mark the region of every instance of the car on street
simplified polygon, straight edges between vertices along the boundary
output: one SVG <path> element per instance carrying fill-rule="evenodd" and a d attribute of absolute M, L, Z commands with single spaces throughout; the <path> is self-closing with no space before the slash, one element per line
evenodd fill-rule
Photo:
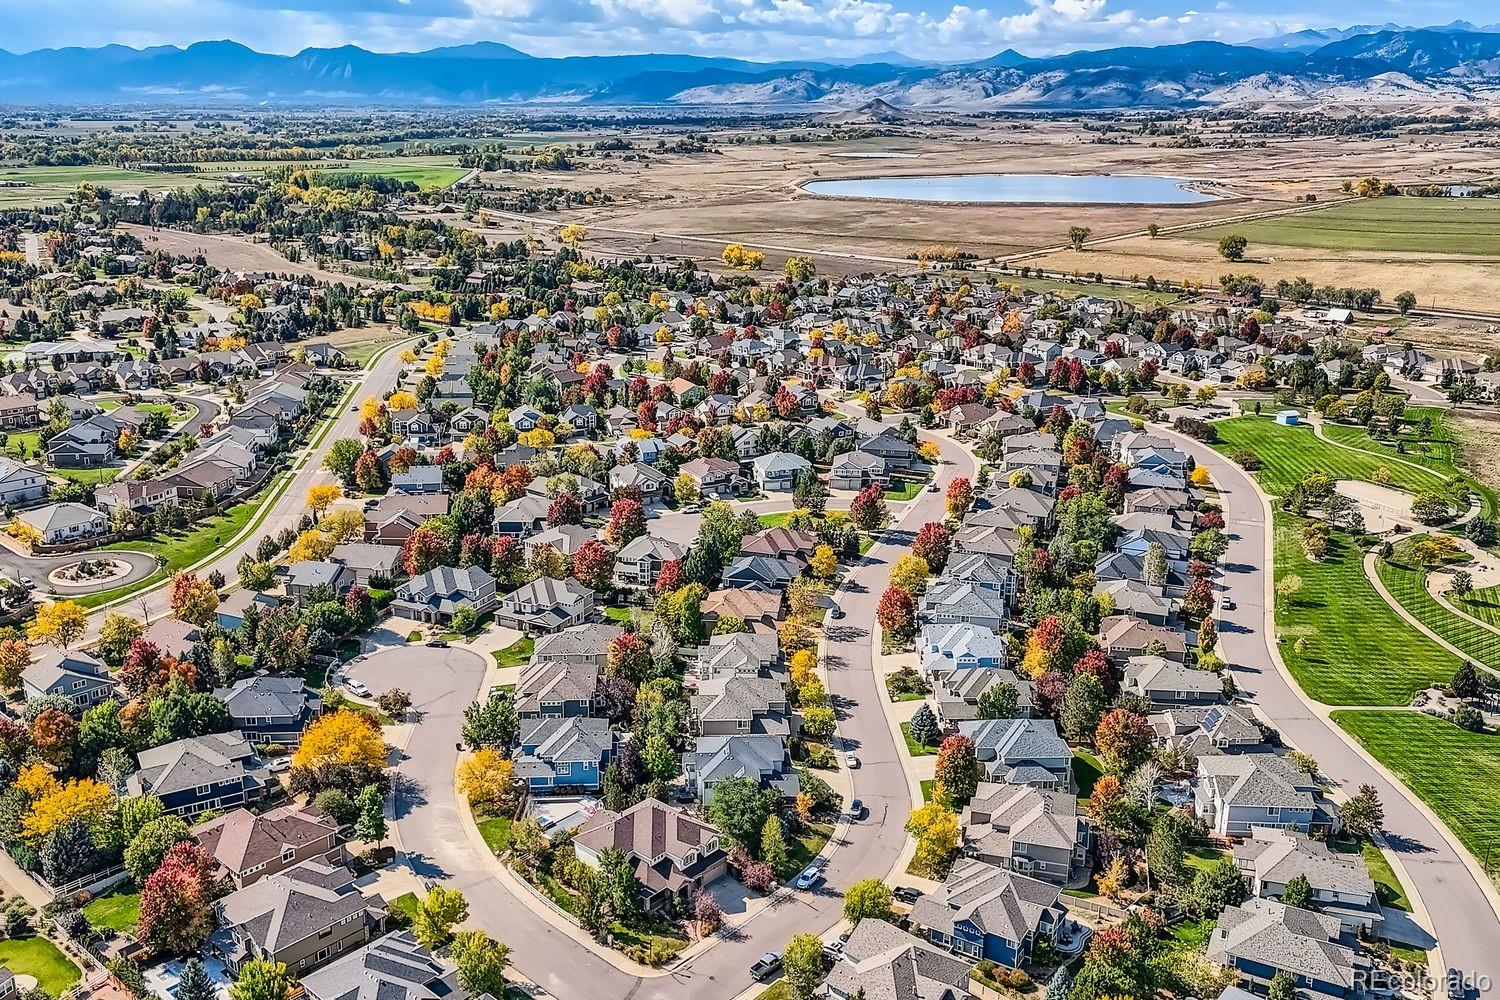
<path fill-rule="evenodd" d="M 835 620 L 841 619 L 845 617 L 845 613 L 838 605 L 833 605 L 830 609 L 830 617 Z"/>
<path fill-rule="evenodd" d="M 850 802 L 846 811 L 845 815 L 848 820 L 852 822 L 863 818 L 866 812 L 865 807 L 860 799 L 854 798 Z"/>
<path fill-rule="evenodd" d="M 776 974 L 782 968 L 782 959 L 780 954 L 772 952 L 761 956 L 750 968 L 751 975 L 757 981 L 763 982 Z"/>
<path fill-rule="evenodd" d="M 431 639 L 426 641 L 425 646 L 433 648 L 446 648 L 450 645 L 446 640 L 440 639 Z"/>
<path fill-rule="evenodd" d="M 21 586 L 27 589 L 34 589 L 35 585 L 32 579 L 27 576 L 23 576 L 18 580 Z"/>
<path fill-rule="evenodd" d="M 859 758 L 853 753 L 845 754 L 845 764 L 850 770 L 859 768 L 860 764 Z"/>
<path fill-rule="evenodd" d="M 815 862 L 799 875 L 795 883 L 796 888 L 803 890 L 811 889 L 821 882 L 823 877 L 822 866 Z"/>
<path fill-rule="evenodd" d="M 939 492 L 939 487 L 936 481 L 930 481 L 926 487 L 926 492 L 933 493 Z"/>
<path fill-rule="evenodd" d="M 381 502 L 379 498 L 371 498 L 364 501 L 363 505 L 363 509 L 367 511 L 373 510 L 378 507 Z"/>
<path fill-rule="evenodd" d="M 1221 610 L 1230 611 L 1234 610 L 1236 606 L 1234 600 L 1226 595 L 1221 601 Z"/>
<path fill-rule="evenodd" d="M 348 679 L 346 683 L 347 688 L 356 695 L 362 697 L 368 697 L 370 694 L 370 690 L 363 682 L 356 679 Z"/>
<path fill-rule="evenodd" d="M 894 899 L 898 901 L 909 905 L 915 903 L 923 894 L 920 890 L 912 886 L 898 886 L 893 889 L 892 895 Z"/>

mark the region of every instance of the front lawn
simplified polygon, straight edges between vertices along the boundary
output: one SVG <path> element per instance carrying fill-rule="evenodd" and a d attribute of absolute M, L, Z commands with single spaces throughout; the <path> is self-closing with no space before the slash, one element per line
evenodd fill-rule
<path fill-rule="evenodd" d="M 778 874 L 784 879 L 792 877 L 804 869 L 823 849 L 833 832 L 833 824 L 825 822 L 816 822 L 809 824 L 804 824 L 799 835 L 788 842 L 787 863 L 786 870 Z"/>
<path fill-rule="evenodd" d="M 1320 563 L 1307 559 L 1300 538 L 1302 519 L 1279 512 L 1275 518 L 1275 572 L 1278 582 L 1294 573 L 1303 583 L 1295 597 L 1281 601 L 1275 613 L 1281 656 L 1307 696 L 1329 705 L 1405 706 L 1417 690 L 1448 683 L 1458 665 L 1457 659 L 1409 625 L 1380 596 L 1364 573 L 1363 552 L 1353 537 L 1342 531 L 1331 532 L 1328 553 Z"/>
<path fill-rule="evenodd" d="M 909 755 L 916 756 L 931 755 L 937 753 L 937 748 L 919 743 L 910 735 L 910 722 L 902 722 L 901 729 Z"/>
<path fill-rule="evenodd" d="M 1415 712 L 1349 711 L 1334 712 L 1333 719 L 1357 740 L 1366 751 L 1390 769 L 1434 811 L 1475 856 L 1482 858 L 1500 838 L 1500 734 L 1467 732 L 1442 719 Z M 1462 792 L 1455 790 L 1455 779 L 1461 783 Z"/>
<path fill-rule="evenodd" d="M 757 515 L 757 518 L 762 528 L 771 528 L 784 526 L 790 518 L 790 513 L 784 512 L 782 513 L 766 513 Z"/>
<path fill-rule="evenodd" d="M 884 494 L 884 499 L 891 501 L 911 501 L 919 496 L 925 484 L 919 480 L 897 480 L 887 485 Z"/>
<path fill-rule="evenodd" d="M 257 500 L 239 504 L 199 522 L 191 528 L 108 545 L 104 549 L 142 552 L 156 556 L 163 564 L 146 579 L 122 588 L 84 596 L 74 599 L 86 607 L 95 607 L 138 590 L 144 589 L 182 569 L 197 564 L 225 545 L 240 533 L 261 508 L 270 491 L 264 491 Z"/>
<path fill-rule="evenodd" d="M 40 450 L 40 431 L 23 431 L 21 432 L 10 432 L 3 435 L 4 441 L 4 453 L 14 458 L 23 459 L 38 454 Z"/>
<path fill-rule="evenodd" d="M 785 979 L 781 979 L 759 993 L 753 1000 L 795 1000 L 795 995 L 789 982 Z"/>
<path fill-rule="evenodd" d="M 406 892 L 389 901 L 389 908 L 394 918 L 395 916 L 402 927 L 410 926 L 416 915 L 419 903 L 417 896 L 411 892 Z"/>
<path fill-rule="evenodd" d="M 59 997 L 81 981 L 81 971 L 49 939 L 34 936 L 0 941 L 0 966 L 16 974 L 34 976 L 42 990 L 54 997 Z"/>
<path fill-rule="evenodd" d="M 1333 846 L 1340 853 L 1360 853 L 1375 884 L 1380 903 L 1384 906 L 1410 912 L 1411 905 L 1405 894 L 1404 888 L 1391 865 L 1381 851 L 1373 842 L 1367 840 L 1355 843 L 1336 841 Z"/>
<path fill-rule="evenodd" d="M 503 668 L 507 667 L 522 666 L 529 663 L 534 650 L 535 642 L 533 637 L 524 637 L 502 650 L 493 651 L 492 655 L 498 666 Z"/>
<path fill-rule="evenodd" d="M 138 922 L 140 914 L 140 895 L 131 882 L 125 881 L 112 888 L 109 892 L 92 900 L 82 908 L 82 912 L 92 925 L 99 928 L 108 928 L 121 933 L 133 932 Z"/>
<path fill-rule="evenodd" d="M 475 815 L 476 823 L 491 853 L 496 855 L 509 848 L 512 822 L 509 817 L 484 817 Z"/>

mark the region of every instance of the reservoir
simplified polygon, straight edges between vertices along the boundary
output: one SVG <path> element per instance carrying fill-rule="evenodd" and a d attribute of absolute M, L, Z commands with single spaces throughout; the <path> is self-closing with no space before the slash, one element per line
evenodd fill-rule
<path fill-rule="evenodd" d="M 1186 179 L 1159 176 L 1013 174 L 974 174 L 966 175 L 883 177 L 809 181 L 803 188 L 811 194 L 874 199 L 947 202 L 1189 205 L 1216 200 L 1216 196 L 1188 189 Z"/>

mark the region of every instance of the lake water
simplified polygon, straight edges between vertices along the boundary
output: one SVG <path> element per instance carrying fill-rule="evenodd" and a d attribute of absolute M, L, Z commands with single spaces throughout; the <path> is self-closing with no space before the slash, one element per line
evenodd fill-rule
<path fill-rule="evenodd" d="M 891 177 L 811 181 L 804 188 L 813 194 L 875 199 L 947 202 L 1114 204 L 1155 204 L 1170 205 L 1193 204 L 1216 200 L 1216 196 L 1187 189 L 1185 179 L 1157 176 L 1008 174 L 977 174 L 969 175 Z"/>
<path fill-rule="evenodd" d="M 833 157 L 863 159 L 893 159 L 916 158 L 921 154 L 901 151 L 850 151 L 848 152 L 834 152 L 827 155 Z"/>

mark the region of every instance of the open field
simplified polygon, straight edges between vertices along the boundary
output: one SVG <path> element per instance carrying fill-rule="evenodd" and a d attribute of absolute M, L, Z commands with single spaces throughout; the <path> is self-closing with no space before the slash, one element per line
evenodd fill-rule
<path fill-rule="evenodd" d="M 1364 426 L 1324 423 L 1324 434 L 1334 441 L 1376 454 L 1421 465 L 1443 476 L 1453 475 L 1461 452 L 1446 424 L 1446 411 L 1435 407 L 1411 407 L 1406 410 L 1406 418 L 1412 421 L 1426 415 L 1432 420 L 1432 432 L 1425 437 L 1419 437 L 1410 431 L 1403 433 L 1397 442 L 1372 437 Z"/>
<path fill-rule="evenodd" d="M 1445 597 L 1467 614 L 1479 620 L 1500 628 L 1500 584 L 1489 587 L 1476 589 L 1461 598 L 1450 593 Z"/>
<path fill-rule="evenodd" d="M 1377 563 L 1380 581 L 1395 599 L 1414 617 L 1454 647 L 1464 652 L 1469 658 L 1494 670 L 1500 670 L 1500 635 L 1483 628 L 1456 615 L 1432 596 L 1425 586 L 1427 572 L 1412 555 L 1414 541 L 1424 536 L 1415 536 L 1396 545 L 1390 559 L 1380 559 Z"/>
<path fill-rule="evenodd" d="M 1371 481 L 1376 468 L 1386 468 L 1391 476 L 1390 485 L 1413 492 L 1442 489 L 1443 477 L 1397 462 L 1389 462 L 1374 454 L 1366 455 L 1330 444 L 1317 438 L 1310 425 L 1286 426 L 1275 423 L 1269 416 L 1248 415 L 1217 422 L 1218 440 L 1214 446 L 1227 456 L 1246 449 L 1260 458 L 1261 467 L 1256 474 L 1262 486 L 1272 495 L 1285 496 L 1308 474 L 1322 472 L 1336 479 Z"/>
<path fill-rule="evenodd" d="M 29 975 L 36 978 L 41 989 L 54 997 L 59 997 L 78 983 L 82 972 L 49 939 L 33 936 L 0 941 L 0 967 L 19 975 Z"/>
<path fill-rule="evenodd" d="M 1189 238 L 1214 243 L 1229 232 L 1243 235 L 1250 241 L 1250 257 L 1260 256 L 1256 247 L 1267 245 L 1346 251 L 1371 251 L 1492 257 L 1500 254 L 1500 199 L 1387 197 L 1337 204 L 1320 210 L 1275 218 L 1200 229 L 1185 235 Z"/>
<path fill-rule="evenodd" d="M 1433 810 L 1481 862 L 1500 841 L 1500 735 L 1468 733 L 1439 718 L 1413 712 L 1338 711 L 1332 717 L 1375 758 L 1391 770 Z"/>
<path fill-rule="evenodd" d="M 175 254 L 191 256 L 201 253 L 212 265 L 234 270 L 263 271 L 285 274 L 306 274 L 323 281 L 353 285 L 371 285 L 380 283 L 374 280 L 330 271 L 306 264 L 288 261 L 268 245 L 257 243 L 233 235 L 203 234 L 171 229 L 155 229 L 145 226 L 122 223 L 119 228 L 140 238 L 148 251 L 161 250 Z"/>
<path fill-rule="evenodd" d="M 0 167 L 0 184 L 19 183 L 20 187 L 0 187 L 0 209 L 22 208 L 61 204 L 83 181 L 121 191 L 138 191 L 143 188 L 175 186 L 173 181 L 163 182 L 164 175 L 99 165 L 52 167 L 18 166 Z"/>
<path fill-rule="evenodd" d="M 1275 521 L 1275 574 L 1278 581 L 1293 573 L 1303 581 L 1300 591 L 1277 608 L 1276 619 L 1281 656 L 1303 691 L 1311 698 L 1329 705 L 1407 705 L 1415 691 L 1449 681 L 1459 661 L 1406 623 L 1380 596 L 1363 572 L 1363 551 L 1347 533 L 1333 531 L 1328 553 L 1321 563 L 1307 560 L 1300 541 L 1300 520 L 1292 515 L 1278 514 Z"/>

